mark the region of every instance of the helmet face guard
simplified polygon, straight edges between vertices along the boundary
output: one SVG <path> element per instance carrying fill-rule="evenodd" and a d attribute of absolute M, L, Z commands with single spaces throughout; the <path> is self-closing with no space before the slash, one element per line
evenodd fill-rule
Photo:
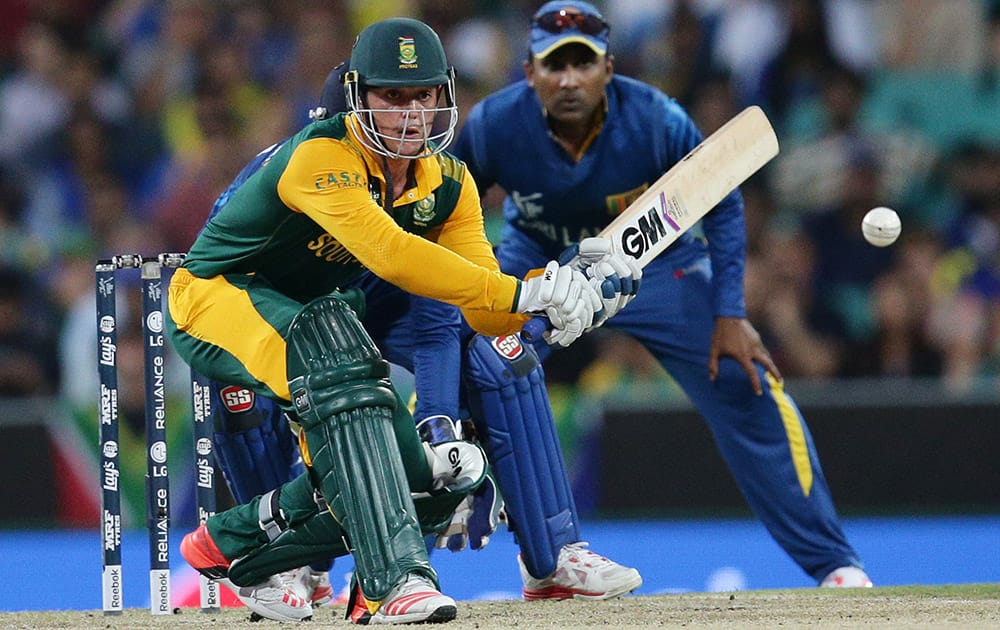
<path fill-rule="evenodd" d="M 368 149 L 387 157 L 413 159 L 442 152 L 453 138 L 458 118 L 455 94 L 455 70 L 448 65 L 443 47 L 437 34 L 425 23 L 409 18 L 390 18 L 372 24 L 360 33 L 353 46 L 348 72 L 344 76 L 344 87 L 348 108 L 356 113 L 361 129 L 360 140 Z M 382 87 L 408 88 L 423 87 L 439 89 L 437 108 L 427 108 L 411 105 L 386 109 L 371 108 L 366 97 L 367 90 Z M 424 149 L 415 155 L 401 154 L 402 147 L 416 140 L 405 138 L 405 131 L 419 125 L 422 133 L 436 122 L 439 127 L 423 136 Z M 379 130 L 374 115 L 387 113 L 403 116 L 403 135 L 392 135 Z M 397 145 L 395 152 L 388 147 Z M 442 114 L 442 120 L 435 119 Z"/>
<path fill-rule="evenodd" d="M 363 80 L 356 71 L 349 71 L 344 78 L 344 89 L 349 110 L 355 112 L 360 129 L 359 139 L 364 146 L 375 153 L 394 159 L 415 159 L 437 154 L 445 150 L 454 137 L 458 119 L 458 110 L 455 99 L 454 69 L 448 68 L 448 82 L 435 87 L 440 90 L 437 106 L 432 108 L 409 107 L 401 108 L 373 108 L 368 105 Z M 399 136 L 381 131 L 375 121 L 375 114 L 394 114 L 404 116 Z M 422 130 L 431 128 L 431 132 L 424 137 L 424 149 L 412 155 L 401 153 L 404 146 L 415 141 L 406 137 L 406 132 L 415 126 Z M 389 146 L 397 146 L 394 151 Z"/>

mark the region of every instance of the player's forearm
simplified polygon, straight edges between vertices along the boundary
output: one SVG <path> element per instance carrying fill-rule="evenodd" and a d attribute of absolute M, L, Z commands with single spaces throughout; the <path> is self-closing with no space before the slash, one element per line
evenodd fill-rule
<path fill-rule="evenodd" d="M 412 247 L 390 250 L 395 252 L 369 264 L 362 260 L 373 273 L 410 293 L 431 298 L 465 309 L 494 311 L 506 314 L 513 310 L 518 284 L 517 279 L 473 263 L 450 251 L 418 237 L 413 237 Z"/>
<path fill-rule="evenodd" d="M 463 309 L 463 313 L 468 323 L 476 332 L 488 336 L 499 336 L 511 334 L 519 331 L 524 324 L 528 321 L 529 317 L 521 314 L 492 312 L 472 309 Z"/>

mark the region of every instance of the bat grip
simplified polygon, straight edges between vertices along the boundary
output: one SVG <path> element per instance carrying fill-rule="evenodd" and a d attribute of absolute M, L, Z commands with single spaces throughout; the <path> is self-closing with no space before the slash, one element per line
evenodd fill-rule
<path fill-rule="evenodd" d="M 520 334 L 523 341 L 532 346 L 538 355 L 539 361 L 543 361 L 552 353 L 552 349 L 543 336 L 544 332 L 550 328 L 550 323 L 547 318 L 538 316 L 531 319 L 523 326 Z"/>
<path fill-rule="evenodd" d="M 549 322 L 547 318 L 543 317 L 532 317 L 522 328 L 521 335 L 524 340 L 533 344 L 538 341 L 543 339 L 543 334 L 549 327 Z"/>

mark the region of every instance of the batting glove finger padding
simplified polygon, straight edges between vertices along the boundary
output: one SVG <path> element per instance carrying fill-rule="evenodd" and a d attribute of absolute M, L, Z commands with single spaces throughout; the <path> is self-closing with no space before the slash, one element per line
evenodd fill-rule
<path fill-rule="evenodd" d="M 605 259 L 613 253 L 613 245 L 609 239 L 601 237 L 587 237 L 569 247 L 561 253 L 558 260 L 562 264 L 570 266 L 582 271 L 591 264 Z"/>
<path fill-rule="evenodd" d="M 596 315 L 601 316 L 603 311 L 603 302 L 595 289 L 581 272 L 569 266 L 560 266 L 556 261 L 549 261 L 541 275 L 523 281 L 516 311 L 523 313 L 539 313 L 547 316 L 555 329 L 547 336 L 548 343 L 567 346 L 577 339 L 586 329 L 592 326 Z"/>
<path fill-rule="evenodd" d="M 604 311 L 603 318 L 596 318 L 588 330 L 599 326 L 626 306 L 637 294 L 642 276 L 642 270 L 635 258 L 627 254 L 614 252 L 613 245 L 609 239 L 601 237 L 588 237 L 569 247 L 560 254 L 559 259 L 560 263 L 583 272 L 600 295 Z"/>

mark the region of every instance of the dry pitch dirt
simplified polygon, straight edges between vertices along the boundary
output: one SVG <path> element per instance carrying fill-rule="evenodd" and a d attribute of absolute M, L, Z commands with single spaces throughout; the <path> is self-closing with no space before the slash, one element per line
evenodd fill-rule
<path fill-rule="evenodd" d="M 654 596 L 633 596 L 605 602 L 569 601 L 527 603 L 518 601 L 460 602 L 458 619 L 440 627 L 444 630 L 557 628 L 562 629 L 593 628 L 599 626 L 677 628 L 807 628 L 1000 628 L 1000 584 L 926 587 L 888 587 L 865 590 L 804 589 L 723 593 L 696 593 Z M 0 628 L 23 629 L 207 629 L 250 628 L 257 630 L 289 626 L 267 621 L 251 623 L 245 609 L 240 608 L 209 615 L 194 609 L 181 609 L 175 615 L 153 617 L 145 610 L 131 609 L 119 616 L 105 616 L 99 611 L 0 613 Z M 321 609 L 306 627 L 350 627 L 343 619 L 344 606 L 332 606 Z"/>

